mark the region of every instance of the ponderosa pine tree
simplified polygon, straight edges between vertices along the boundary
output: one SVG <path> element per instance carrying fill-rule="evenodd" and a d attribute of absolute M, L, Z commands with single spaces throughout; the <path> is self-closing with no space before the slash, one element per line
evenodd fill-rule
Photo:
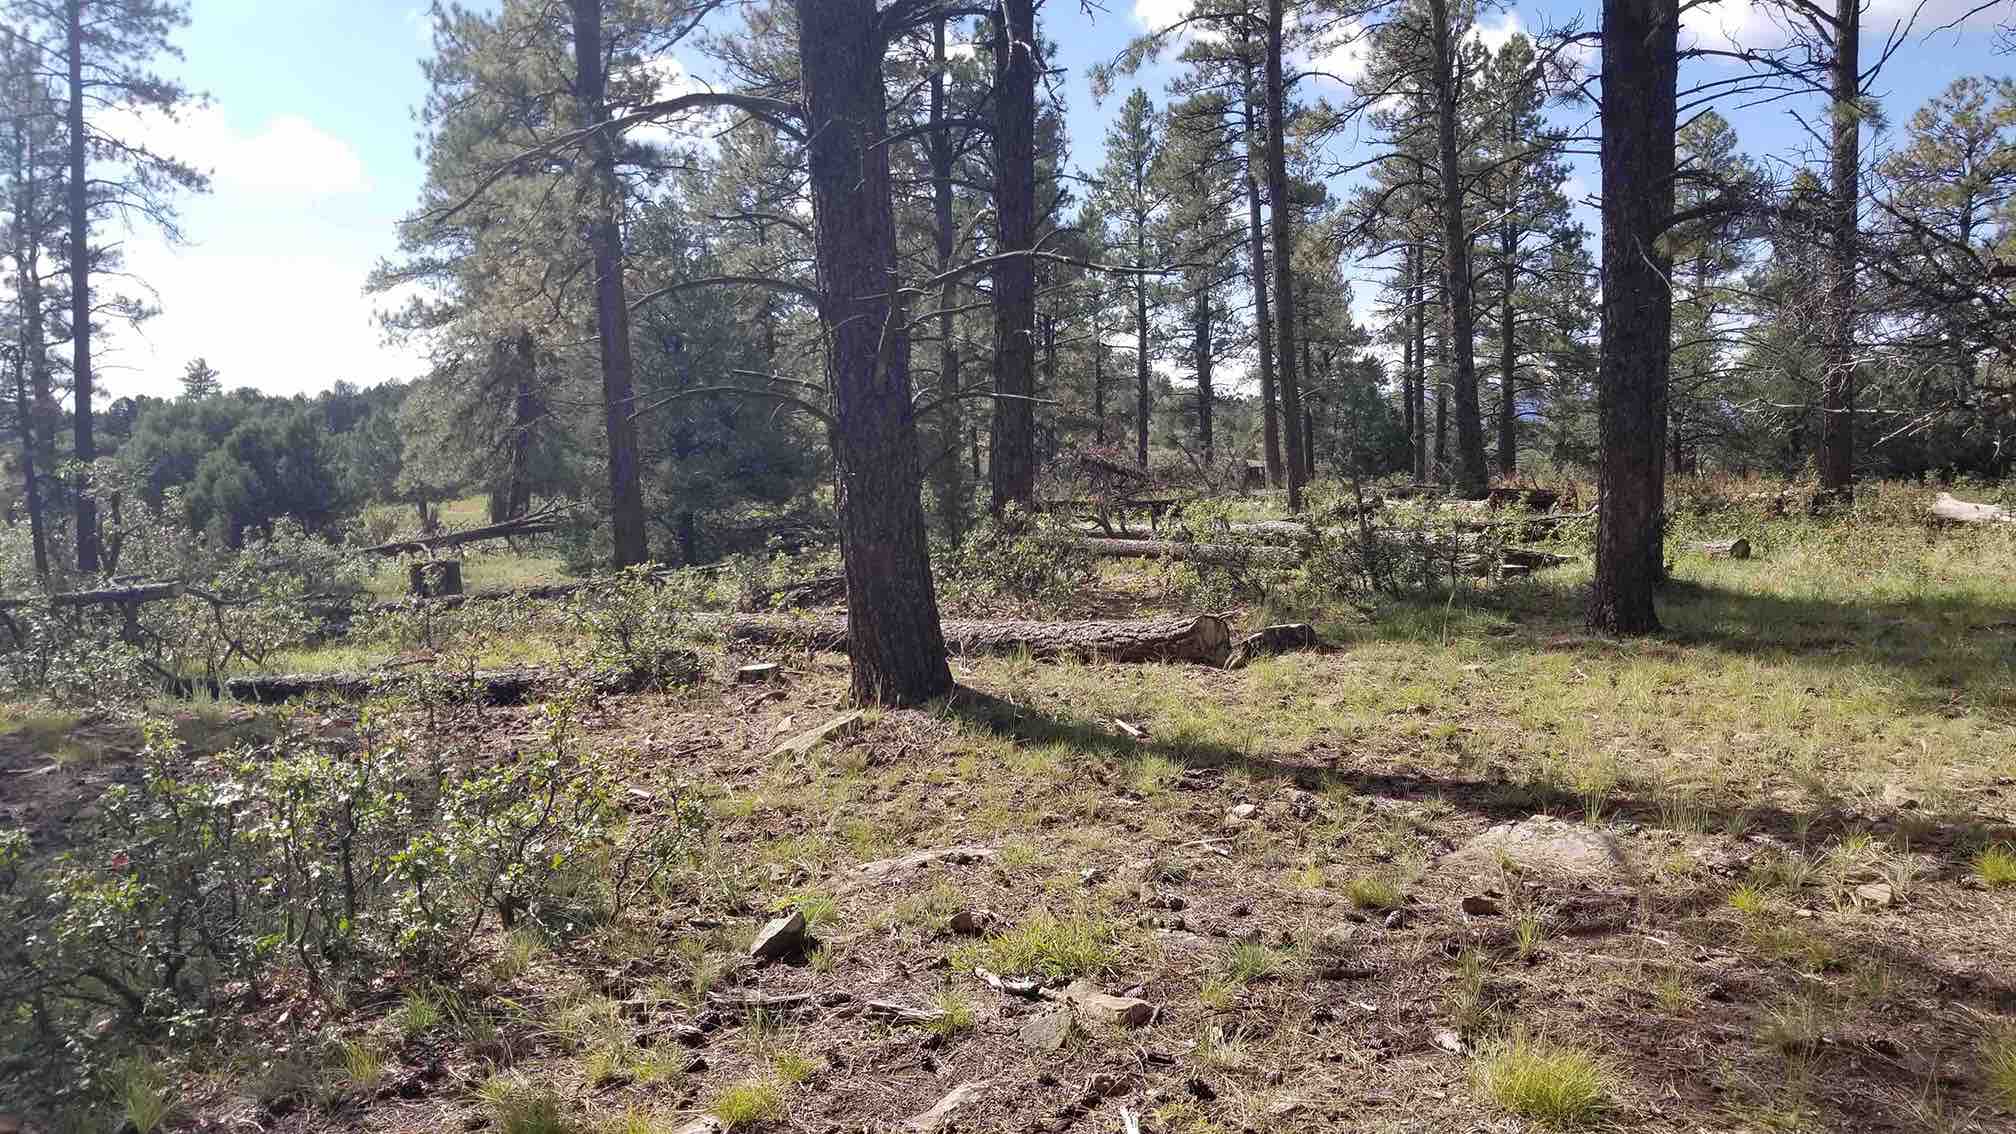
<path fill-rule="evenodd" d="M 1137 88 L 1124 100 L 1105 137 L 1105 155 L 1095 196 L 1101 213 L 1113 227 L 1107 238 L 1108 245 L 1123 250 L 1135 266 L 1144 267 L 1156 261 L 1155 225 L 1164 203 L 1153 174 L 1162 142 L 1163 119 L 1145 92 Z M 1144 468 L 1148 465 L 1149 427 L 1152 404 L 1151 368 L 1157 353 L 1149 317 L 1149 276 L 1139 273 L 1132 275 L 1131 295 L 1135 354 L 1136 389 L 1135 442 L 1137 463 Z"/>

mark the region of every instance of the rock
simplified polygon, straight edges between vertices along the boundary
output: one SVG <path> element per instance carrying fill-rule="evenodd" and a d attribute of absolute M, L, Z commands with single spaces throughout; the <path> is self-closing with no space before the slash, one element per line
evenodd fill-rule
<path fill-rule="evenodd" d="M 1075 1021 L 1071 1012 L 1064 1008 L 1053 1008 L 1031 1015 L 1017 1031 L 1024 1045 L 1037 1052 L 1052 1053 L 1062 1050 L 1069 1042 L 1075 1032 Z"/>
<path fill-rule="evenodd" d="M 1461 901 L 1462 912 L 1471 916 L 1496 916 L 1502 914 L 1502 906 L 1496 899 L 1481 895 L 1465 896 Z"/>
<path fill-rule="evenodd" d="M 1402 928 L 1406 919 L 1404 910 L 1396 909 L 1388 913 L 1383 921 L 1384 929 L 1395 930 Z"/>
<path fill-rule="evenodd" d="M 1586 824 L 1566 821 L 1547 816 L 1536 816 L 1520 822 L 1494 826 L 1443 858 L 1443 865 L 1488 882 L 1497 882 L 1506 863 L 1516 870 L 1537 875 L 1583 880 L 1627 881 L 1635 872 L 1621 845 L 1611 834 Z"/>
<path fill-rule="evenodd" d="M 1298 820 L 1306 821 L 1315 817 L 1319 810 L 1316 799 L 1311 793 L 1297 789 L 1291 792 L 1287 804 L 1289 815 Z"/>
<path fill-rule="evenodd" d="M 941 863 L 961 865 L 993 859 L 997 852 L 993 848 L 978 846 L 954 846 L 915 851 L 893 858 L 878 860 L 861 865 L 855 872 L 857 882 L 874 882 L 895 875 Z"/>
<path fill-rule="evenodd" d="M 1878 907 L 1889 907 L 1894 904 L 1895 896 L 1891 885 L 1884 882 L 1873 882 L 1858 886 L 1855 891 L 1859 904 Z"/>
<path fill-rule="evenodd" d="M 1241 803 L 1230 808 L 1227 813 L 1228 820 L 1238 822 L 1245 822 L 1254 819 L 1257 815 L 1259 810 L 1257 806 L 1251 803 Z"/>
<path fill-rule="evenodd" d="M 1215 1089 L 1205 1080 L 1200 1077 L 1193 1077 L 1185 1083 L 1185 1091 L 1196 1099 L 1206 1102 L 1215 1101 L 1218 1095 Z"/>
<path fill-rule="evenodd" d="M 1892 781 L 1885 785 L 1880 796 L 1883 803 L 1901 810 L 1912 810 L 1921 807 L 1920 793 L 1909 785 Z"/>
<path fill-rule="evenodd" d="M 826 742 L 854 735 L 862 728 L 865 717 L 864 711 L 855 710 L 836 717 L 820 725 L 800 733 L 785 741 L 769 754 L 769 759 L 774 760 L 786 755 L 803 758 Z"/>
<path fill-rule="evenodd" d="M 905 1128 L 918 1134 L 930 1134 L 944 1127 L 959 1108 L 975 1101 L 981 1096 L 988 1085 L 986 1081 L 965 1083 L 950 1092 L 929 1110 L 905 1121 Z"/>
<path fill-rule="evenodd" d="M 949 921 L 949 929 L 955 934 L 965 936 L 977 936 L 985 933 L 997 920 L 997 915 L 987 910 L 962 910 L 953 914 Z"/>
<path fill-rule="evenodd" d="M 1435 1047 L 1452 1054 L 1462 1054 L 1465 1050 L 1465 1043 L 1457 1032 L 1447 1029 L 1443 1029 L 1435 1032 L 1430 1040 Z"/>
<path fill-rule="evenodd" d="M 1093 866 L 1082 869 L 1080 873 L 1080 884 L 1088 887 L 1096 885 L 1102 882 L 1109 876 L 1109 872 L 1104 868 L 1099 866 Z"/>
<path fill-rule="evenodd" d="M 773 919 L 759 931 L 750 948 L 750 957 L 761 960 L 774 960 L 786 958 L 802 952 L 806 938 L 807 924 L 801 911 L 793 910 L 790 914 Z"/>
<path fill-rule="evenodd" d="M 701 1115 L 677 1128 L 673 1134 L 718 1134 L 723 1129 L 720 1120 L 711 1115 Z"/>
<path fill-rule="evenodd" d="M 1107 1073 L 1096 1073 L 1088 1079 L 1083 1094 L 1091 1100 L 1116 1097 L 1128 1093 L 1131 1085 L 1126 1079 Z"/>
<path fill-rule="evenodd" d="M 1079 1012 L 1088 1015 L 1097 1021 L 1115 1023 L 1129 1027 L 1137 1027 L 1149 1023 L 1155 1015 L 1154 1005 L 1137 998 L 1112 996 L 1099 991 L 1086 981 L 1079 980 L 1073 982 L 1059 993 L 1045 993 L 1066 1002 Z"/>

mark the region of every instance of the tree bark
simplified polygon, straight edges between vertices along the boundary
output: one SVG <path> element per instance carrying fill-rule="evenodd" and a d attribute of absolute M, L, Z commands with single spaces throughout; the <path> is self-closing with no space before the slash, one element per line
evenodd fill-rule
<path fill-rule="evenodd" d="M 1830 237 L 1826 305 L 1827 309 L 1826 366 L 1823 381 L 1821 445 L 1817 463 L 1821 490 L 1845 498 L 1853 489 L 1856 382 L 1855 343 L 1861 107 L 1860 103 L 1859 22 L 1862 0 L 1837 0 L 1832 28 L 1835 46 L 1832 83 L 1830 170 Z"/>
<path fill-rule="evenodd" d="M 1199 436 L 1203 464 L 1207 469 L 1212 465 L 1214 456 L 1213 420 L 1214 404 L 1212 357 L 1213 352 L 1209 280 L 1207 275 L 1200 283 L 1195 300 L 1194 331 L 1195 373 Z"/>
<path fill-rule="evenodd" d="M 90 282 L 92 251 L 90 236 L 87 166 L 89 143 L 84 120 L 85 87 L 83 60 L 85 34 L 83 18 L 84 0 L 66 0 L 66 37 L 69 99 L 67 108 L 69 261 L 72 295 L 73 459 L 86 466 L 96 459 L 92 402 L 94 391 Z M 78 572 L 90 576 L 99 572 L 100 562 L 96 503 L 87 485 L 79 485 L 74 497 Z"/>
<path fill-rule="evenodd" d="M 1245 169 L 1252 289 L 1254 303 L 1256 344 L 1259 360 L 1264 456 L 1270 484 L 1278 488 L 1285 482 L 1278 415 L 1272 320 L 1270 314 L 1266 235 L 1261 214 L 1260 175 L 1256 168 L 1252 125 L 1255 118 L 1265 116 L 1258 103 L 1251 65 L 1251 45 L 1249 40 L 1245 54 L 1245 105 L 1248 122 Z M 1264 138 L 1259 146 L 1264 161 Z"/>
<path fill-rule="evenodd" d="M 1459 148 L 1457 122 L 1460 80 L 1457 57 L 1462 45 L 1456 33 L 1449 0 L 1428 0 L 1435 44 L 1435 81 L 1437 108 L 1438 164 L 1443 243 L 1444 291 L 1451 322 L 1447 375 L 1455 406 L 1457 453 L 1454 486 L 1458 494 L 1467 499 L 1480 498 L 1488 487 L 1474 349 L 1474 314 L 1470 238 L 1464 206 L 1462 152 Z"/>
<path fill-rule="evenodd" d="M 21 444 L 24 503 L 28 513 L 33 563 L 38 578 L 48 579 L 49 565 L 46 523 L 39 474 L 49 466 L 37 426 L 47 380 L 47 362 L 39 268 L 41 247 L 40 228 L 39 160 L 34 149 L 33 132 L 25 119 L 17 120 L 11 157 L 17 180 L 17 192 L 14 208 L 12 250 L 17 266 L 16 295 L 19 306 L 15 393 L 17 424 Z"/>
<path fill-rule="evenodd" d="M 1147 285 L 1145 274 L 1135 274 L 1134 279 L 1137 396 L 1136 409 L 1136 464 L 1143 469 L 1148 467 L 1149 431 L 1152 393 L 1150 359 L 1150 331 L 1148 318 Z M 1147 217 L 1137 217 L 1135 249 L 1136 265 L 1147 264 L 1148 249 L 1146 240 Z"/>
<path fill-rule="evenodd" d="M 1283 70 L 1284 0 L 1267 0 L 1266 111 L 1268 186 L 1273 252 L 1277 378 L 1280 392 L 1289 512 L 1301 511 L 1303 478 L 1302 414 L 1296 369 L 1297 347 L 1292 269 L 1292 207 L 1285 155 L 1286 88 Z"/>
<path fill-rule="evenodd" d="M 911 706 L 944 695 L 953 688 L 929 565 L 922 509 L 908 362 L 907 317 L 901 305 L 888 151 L 881 35 L 874 0 L 796 0 L 800 21 L 800 59 L 822 322 L 827 338 L 827 383 L 835 402 L 834 448 L 843 563 L 850 601 L 847 617 L 855 702 Z"/>
<path fill-rule="evenodd" d="M 1517 436 L 1516 376 L 1517 364 L 1516 312 L 1514 298 L 1517 274 L 1518 233 L 1516 227 L 1508 222 L 1501 227 L 1501 283 L 1502 291 L 1500 307 L 1500 401 L 1498 419 L 1498 467 L 1502 477 L 1511 478 L 1517 475 Z"/>
<path fill-rule="evenodd" d="M 1036 342 L 1035 264 L 1026 253 L 1034 249 L 1036 223 L 1035 116 L 1037 70 L 1033 0 L 1002 0 L 993 14 L 995 211 L 997 223 L 997 253 L 1008 255 L 992 271 L 995 381 L 990 468 L 994 512 L 1011 503 L 1026 508 L 1035 498 L 1034 406 Z"/>
<path fill-rule="evenodd" d="M 1414 479 L 1416 483 L 1428 483 L 1430 476 L 1431 466 L 1427 432 L 1427 359 L 1426 314 L 1428 306 L 1427 287 L 1426 249 L 1417 242 L 1414 247 L 1414 275 L 1411 300 L 1414 379 Z M 1440 429 L 1438 424 L 1438 446 Z"/>
<path fill-rule="evenodd" d="M 588 233 L 592 251 L 607 442 L 613 565 L 620 568 L 644 562 L 648 555 L 640 478 L 638 433 L 635 421 L 634 372 L 620 220 L 622 190 L 617 178 L 615 139 L 607 128 L 595 130 L 589 141 L 592 187 Z M 609 120 L 604 67 L 600 0 L 572 0 L 575 65 L 575 92 L 583 128 L 606 127 Z"/>
<path fill-rule="evenodd" d="M 1671 357 L 1670 256 L 1660 240 L 1674 208 L 1678 0 L 1604 0 L 1602 38 L 1604 86 L 1601 108 L 1603 319 L 1599 366 L 1599 498 L 1595 569 L 1587 614 L 1589 628 L 1604 633 L 1643 634 L 1659 629 L 1653 598 L 1663 572 L 1663 521 L 1667 388 Z"/>
<path fill-rule="evenodd" d="M 1403 349 L 1401 372 L 1404 428 L 1408 449 L 1408 466 L 1411 471 L 1419 464 L 1419 441 L 1416 399 L 1414 384 L 1413 292 L 1413 279 L 1416 252 L 1411 243 L 1404 249 L 1401 277 L 1401 299 L 1402 313 L 1401 334 Z"/>
<path fill-rule="evenodd" d="M 513 369 L 513 411 L 510 444 L 510 476 L 503 519 L 515 519 L 523 516 L 530 510 L 531 494 L 530 458 L 533 435 L 541 414 L 535 385 L 536 371 L 535 343 L 529 329 L 521 326 L 510 346 L 509 364 Z"/>
<path fill-rule="evenodd" d="M 936 484 L 938 512 L 949 534 L 956 542 L 964 533 L 967 503 L 960 449 L 963 439 L 963 403 L 957 396 L 961 379 L 954 310 L 957 305 L 957 283 L 950 275 L 956 250 L 952 172 L 955 160 L 953 140 L 944 126 L 946 104 L 945 71 L 948 64 L 947 17 L 941 16 L 933 24 L 933 71 L 930 95 L 930 131 L 928 146 L 932 177 L 936 268 L 944 279 L 939 292 L 939 383 L 945 397 L 937 410 L 948 452 Z"/>

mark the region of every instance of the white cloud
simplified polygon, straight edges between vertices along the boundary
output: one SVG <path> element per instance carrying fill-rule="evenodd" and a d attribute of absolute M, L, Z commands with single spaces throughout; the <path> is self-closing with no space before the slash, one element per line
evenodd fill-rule
<path fill-rule="evenodd" d="M 1697 46 L 1713 50 L 1774 49 L 1792 41 L 1795 26 L 1781 6 L 1751 0 L 1709 0 L 1686 10 L 1682 17 L 1682 47 Z M 1861 21 L 1866 53 L 1899 25 L 1910 24 L 1913 35 L 1923 35 L 1957 20 L 1964 26 L 1991 26 L 2003 10 L 2000 5 L 1981 8 L 1976 0 L 1871 0 L 1869 0 Z"/>
<path fill-rule="evenodd" d="M 99 125 L 116 136 L 145 142 L 157 152 L 185 162 L 210 174 L 217 192 L 237 190 L 315 197 L 367 192 L 371 186 L 361 158 L 352 144 L 324 131 L 299 115 L 275 115 L 251 134 L 233 128 L 219 108 L 208 106 L 182 112 L 172 118 L 155 111 L 115 111 L 101 117 Z"/>
<path fill-rule="evenodd" d="M 375 308 L 392 305 L 390 299 L 364 296 L 361 289 L 373 256 L 338 240 L 315 252 L 261 251 L 240 240 L 227 249 L 201 246 L 172 248 L 155 237 L 129 239 L 125 247 L 125 270 L 153 289 L 162 313 L 136 329 L 114 326 L 105 339 L 105 387 L 115 395 L 176 393 L 180 371 L 188 360 L 201 355 L 219 372 L 227 389 L 248 385 L 273 394 L 320 391 L 341 378 L 369 385 L 386 379 L 417 377 L 427 366 L 416 350 L 386 345 L 374 320 Z M 102 287 L 132 292 L 137 288 L 128 281 L 107 281 Z"/>
<path fill-rule="evenodd" d="M 1308 46 L 1303 66 L 1325 80 L 1349 84 L 1357 82 L 1365 75 L 1367 63 L 1367 38 L 1363 25 L 1355 21 L 1347 21 L 1323 29 L 1315 41 Z"/>
<path fill-rule="evenodd" d="M 1528 34 L 1516 10 L 1507 10 L 1503 15 L 1502 21 L 1495 26 L 1481 22 L 1473 25 L 1472 35 L 1493 53 L 1497 52 L 1515 35 Z"/>

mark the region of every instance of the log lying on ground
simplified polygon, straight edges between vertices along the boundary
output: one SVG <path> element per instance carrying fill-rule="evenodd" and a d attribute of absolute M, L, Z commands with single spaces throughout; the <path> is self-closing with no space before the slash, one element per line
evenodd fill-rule
<path fill-rule="evenodd" d="M 1728 540 L 1701 542 L 1695 546 L 1709 558 L 1748 559 L 1752 550 L 1749 541 L 1741 536 Z"/>
<path fill-rule="evenodd" d="M 1935 518 L 1945 522 L 1977 524 L 1986 523 L 2016 523 L 2016 513 L 2006 506 L 1962 501 L 1945 492 L 1939 492 L 1930 510 Z"/>
<path fill-rule="evenodd" d="M 60 607 L 73 607 L 146 603 L 179 597 L 183 592 L 182 583 L 175 581 L 145 583 L 84 591 L 59 593 L 43 596 L 28 596 L 0 599 L 0 610 L 43 604 Z"/>
<path fill-rule="evenodd" d="M 184 697 L 199 694 L 228 697 L 243 702 L 270 704 L 317 695 L 356 699 L 414 688 L 424 681 L 433 681 L 448 699 L 494 705 L 514 705 L 569 689 L 590 688 L 600 693 L 630 693 L 647 689 L 658 683 L 648 675 L 628 673 L 585 674 L 579 671 L 522 667 L 460 674 L 395 670 L 236 676 L 217 681 L 186 680 L 172 691 Z M 697 655 L 689 659 L 694 673 L 698 671 Z"/>
<path fill-rule="evenodd" d="M 1105 558 L 1169 559 L 1224 565 L 1243 565 L 1294 566 L 1300 559 L 1300 554 L 1289 548 L 1176 542 L 1167 540 L 1076 537 L 1058 537 L 1054 540 L 1058 546 Z"/>
<path fill-rule="evenodd" d="M 1314 627 L 1306 623 L 1271 625 L 1245 637 L 1235 646 L 1227 660 L 1226 667 L 1232 669 L 1242 668 L 1257 658 L 1297 650 L 1315 648 L 1319 643 Z"/>
<path fill-rule="evenodd" d="M 1224 620 L 1210 615 L 1183 615 L 1144 619 L 1049 622 L 1014 620 L 945 620 L 941 624 L 948 651 L 954 655 L 1023 654 L 1046 660 L 1064 657 L 1115 662 L 1183 661 L 1214 665 L 1223 664 L 1231 649 L 1230 629 Z M 732 641 L 771 646 L 798 646 L 845 653 L 849 636 L 845 616 L 801 617 L 695 614 L 696 623 L 711 625 Z"/>

